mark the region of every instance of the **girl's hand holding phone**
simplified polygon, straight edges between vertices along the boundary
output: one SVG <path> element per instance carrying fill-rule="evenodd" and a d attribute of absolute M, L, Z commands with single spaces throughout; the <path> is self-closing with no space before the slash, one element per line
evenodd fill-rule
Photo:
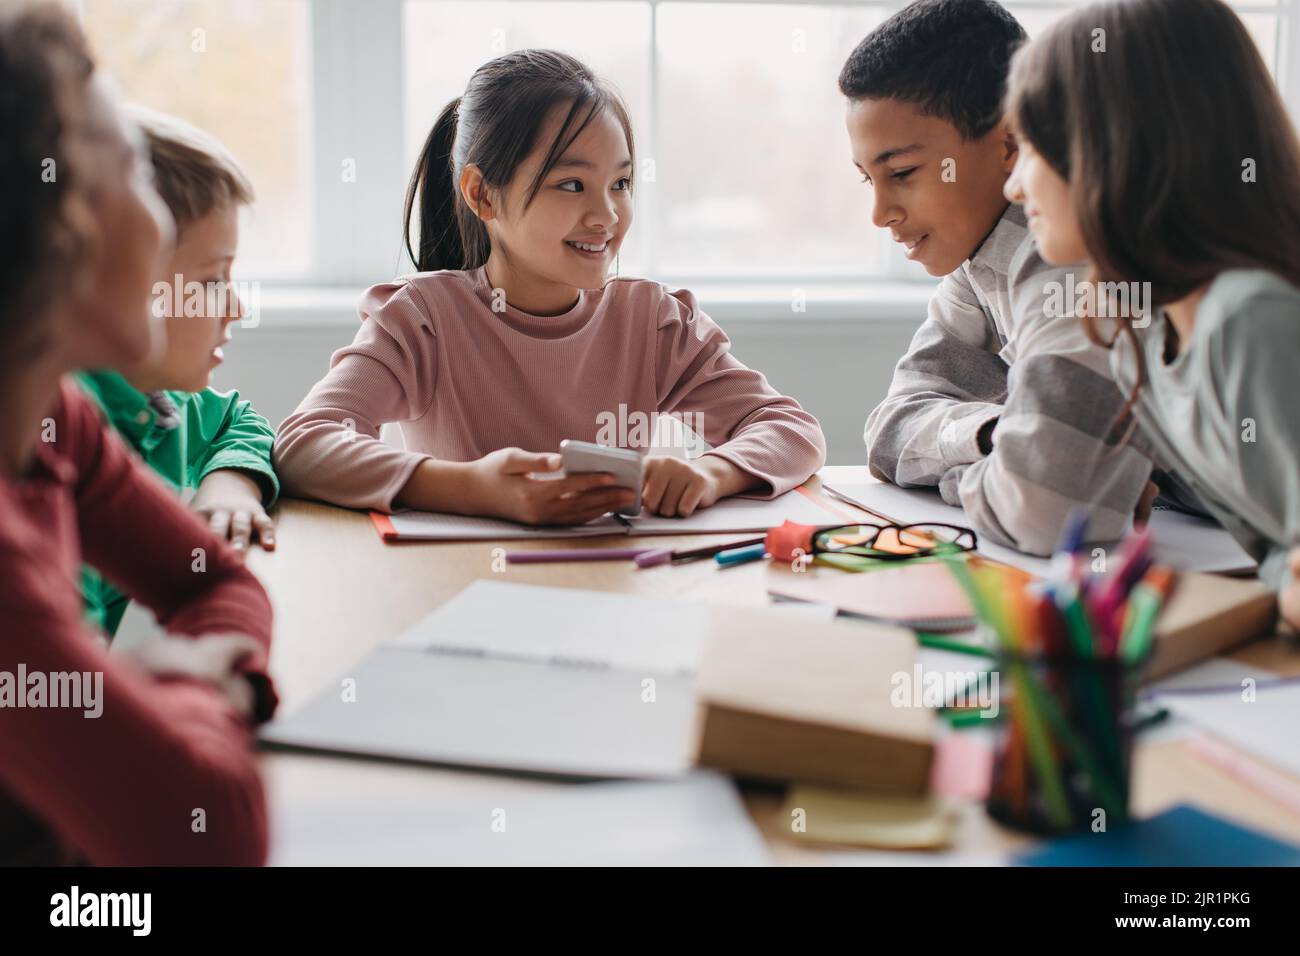
<path fill-rule="evenodd" d="M 472 513 L 538 525 L 568 525 L 583 524 L 609 512 L 628 507 L 636 497 L 634 489 L 614 487 L 615 477 L 606 473 L 593 473 L 551 478 L 539 478 L 532 475 L 559 472 L 562 466 L 559 454 L 525 452 L 518 448 L 504 448 L 493 452 L 469 464 L 470 469 L 469 494 L 475 505 Z"/>

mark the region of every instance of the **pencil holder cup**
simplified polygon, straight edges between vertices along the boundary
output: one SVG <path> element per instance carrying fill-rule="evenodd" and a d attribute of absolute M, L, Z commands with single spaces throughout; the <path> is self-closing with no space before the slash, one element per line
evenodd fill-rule
<path fill-rule="evenodd" d="M 992 818 L 1009 827 L 1040 834 L 1109 829 L 1128 820 L 1130 770 L 1137 691 L 1147 659 L 1128 661 L 1113 657 L 1094 659 L 1071 656 L 1035 656 L 1006 653 L 996 659 L 1003 720 L 999 722 L 991 786 L 986 808 Z"/>

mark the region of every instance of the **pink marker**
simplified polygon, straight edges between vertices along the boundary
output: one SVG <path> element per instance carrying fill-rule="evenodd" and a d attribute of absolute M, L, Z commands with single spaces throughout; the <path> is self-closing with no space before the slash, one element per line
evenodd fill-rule
<path fill-rule="evenodd" d="M 636 548 L 621 548 L 617 549 L 578 549 L 511 552 L 506 554 L 507 563 L 518 564 L 632 560 L 649 551 L 658 549 Z"/>

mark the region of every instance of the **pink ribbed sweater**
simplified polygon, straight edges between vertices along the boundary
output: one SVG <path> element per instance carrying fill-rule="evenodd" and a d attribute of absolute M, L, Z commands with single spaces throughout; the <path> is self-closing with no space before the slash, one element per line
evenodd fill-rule
<path fill-rule="evenodd" d="M 352 344 L 334 353 L 329 371 L 278 429 L 273 458 L 286 493 L 322 499 L 350 507 L 392 511 L 394 499 L 424 457 L 467 462 L 508 445 L 536 452 L 555 452 L 563 439 L 595 441 L 605 414 L 695 413 L 689 421 L 718 455 L 767 483 L 757 494 L 779 495 L 805 480 L 824 463 L 825 442 L 816 419 L 731 355 L 728 337 L 697 305 L 694 296 L 645 279 L 617 278 L 597 290 L 583 290 L 571 311 L 552 317 L 530 315 L 501 302 L 496 312 L 484 269 L 415 274 L 370 288 L 360 303 L 361 326 Z M 400 422 L 405 450 L 377 440 L 381 424 Z"/>

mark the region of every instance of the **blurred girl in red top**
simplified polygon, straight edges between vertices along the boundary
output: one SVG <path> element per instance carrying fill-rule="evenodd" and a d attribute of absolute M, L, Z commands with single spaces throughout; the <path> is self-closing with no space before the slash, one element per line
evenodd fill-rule
<path fill-rule="evenodd" d="M 149 297 L 173 228 L 152 187 L 139 141 L 101 85 L 76 22 L 58 6 L 42 3 L 0 11 L 0 444 L 0 862 L 86 861 L 96 864 L 261 864 L 267 852 L 266 802 L 249 746 L 250 723 L 270 717 L 276 698 L 266 670 L 272 615 L 265 593 L 234 551 L 208 531 L 105 427 L 86 398 L 63 378 L 68 371 L 138 362 L 155 344 Z M 155 612 L 162 630 L 127 654 L 110 654 L 83 624 L 76 574 L 83 559 Z"/>

